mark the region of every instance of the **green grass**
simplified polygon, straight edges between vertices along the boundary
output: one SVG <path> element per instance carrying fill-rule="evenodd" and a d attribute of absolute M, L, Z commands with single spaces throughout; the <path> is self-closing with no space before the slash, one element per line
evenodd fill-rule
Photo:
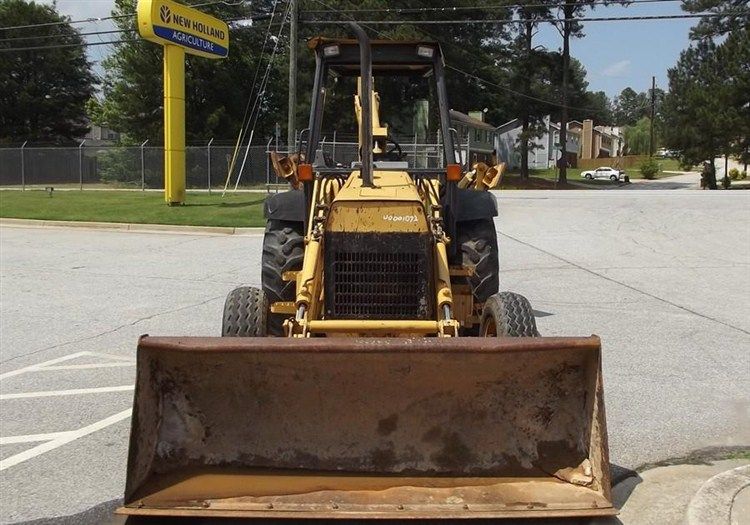
<path fill-rule="evenodd" d="M 656 178 L 658 179 L 676 176 L 672 173 L 663 173 L 663 171 L 682 171 L 676 159 L 657 159 L 662 171 L 660 171 Z M 591 181 L 584 179 L 580 176 L 584 169 L 580 168 L 567 168 L 567 178 L 569 182 L 579 182 L 589 184 L 603 182 L 607 184 L 611 182 L 601 179 Z M 530 170 L 530 176 L 554 181 L 557 177 L 556 168 L 543 169 Z M 638 166 L 624 169 L 625 173 L 631 180 L 643 178 Z M 518 170 L 513 170 L 509 174 L 517 174 Z"/>
<path fill-rule="evenodd" d="M 659 164 L 662 171 L 686 171 L 679 165 L 679 161 L 677 159 L 669 158 L 656 158 L 657 163 Z"/>
<path fill-rule="evenodd" d="M 228 194 L 223 199 L 219 193 L 188 193 L 185 205 L 168 207 L 161 192 L 113 191 L 57 191 L 50 198 L 45 191 L 27 191 L 5 190 L 0 192 L 0 217 L 32 219 L 160 224 L 236 227 L 249 227 L 264 226 L 263 209 L 264 193 L 248 193 Z"/>

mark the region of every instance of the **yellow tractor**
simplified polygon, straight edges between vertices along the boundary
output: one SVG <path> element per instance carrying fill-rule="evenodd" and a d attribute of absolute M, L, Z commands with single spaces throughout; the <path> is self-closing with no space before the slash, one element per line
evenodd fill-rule
<path fill-rule="evenodd" d="M 600 342 L 597 337 L 540 337 L 529 301 L 517 294 L 498 291 L 498 248 L 493 218 L 497 213 L 494 195 L 487 190 L 501 176 L 502 166 L 460 166 L 450 122 L 442 53 L 435 42 L 372 41 L 355 25 L 356 40 L 316 38 L 310 41 L 316 62 L 310 122 L 299 155 L 273 159 L 278 172 L 288 179 L 293 189 L 268 197 L 262 265 L 262 288 L 242 287 L 230 292 L 225 305 L 222 337 L 143 337 L 139 340 L 135 399 L 123 514 L 147 516 L 282 518 L 444 518 L 598 516 L 613 515 L 601 376 Z M 373 91 L 373 76 L 427 78 L 437 99 L 441 152 L 436 166 L 409 160 L 378 115 L 379 96 Z M 349 168 L 329 162 L 321 147 L 321 123 L 328 75 L 357 80 L 358 158 Z"/>

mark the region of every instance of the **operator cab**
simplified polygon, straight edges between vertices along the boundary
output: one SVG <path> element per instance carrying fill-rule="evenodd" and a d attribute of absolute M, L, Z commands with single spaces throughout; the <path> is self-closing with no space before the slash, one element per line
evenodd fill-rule
<path fill-rule="evenodd" d="M 443 56 L 438 43 L 425 41 L 404 41 L 372 40 L 370 46 L 374 88 L 370 94 L 372 151 L 373 170 L 402 170 L 414 175 L 439 175 L 445 172 L 446 165 L 455 163 L 454 131 L 450 127 L 449 109 L 444 79 Z M 308 46 L 315 52 L 316 70 L 311 113 L 309 125 L 301 134 L 301 150 L 312 160 L 316 172 L 323 174 L 347 173 L 361 166 L 359 144 L 365 144 L 359 124 L 362 118 L 362 88 L 360 50 L 357 40 L 316 37 L 308 41 Z M 397 108 L 382 103 L 379 87 L 383 90 L 384 99 L 401 101 Z M 354 104 L 356 121 L 348 109 Z M 378 82 L 380 77 L 389 77 L 387 82 Z"/>

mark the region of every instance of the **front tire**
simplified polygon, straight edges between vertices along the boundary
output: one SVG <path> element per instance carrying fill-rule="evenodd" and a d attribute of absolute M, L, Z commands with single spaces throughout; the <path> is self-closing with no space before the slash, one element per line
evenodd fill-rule
<path fill-rule="evenodd" d="M 492 296 L 485 302 L 481 317 L 480 330 L 480 336 L 485 337 L 539 337 L 533 310 L 528 300 L 522 295 L 511 292 L 501 292 Z"/>
<path fill-rule="evenodd" d="M 618 181 L 618 177 L 615 175 L 611 175 L 610 178 L 610 180 L 615 181 L 615 182 Z"/>
<path fill-rule="evenodd" d="M 267 335 L 269 304 L 263 291 L 254 287 L 238 287 L 228 294 L 224 307 L 222 327 L 222 337 L 263 337 Z"/>
<path fill-rule="evenodd" d="M 588 174 L 587 172 L 584 177 L 589 180 L 592 180 L 593 178 L 592 174 Z"/>
<path fill-rule="evenodd" d="M 499 290 L 499 252 L 496 232 L 493 219 L 489 218 L 458 223 L 457 230 L 458 243 L 463 267 L 473 268 L 473 275 L 465 278 L 470 286 L 476 302 L 482 303 Z"/>
<path fill-rule="evenodd" d="M 283 272 L 301 270 L 304 256 L 304 246 L 303 223 L 288 221 L 269 219 L 266 226 L 263 244 L 261 280 L 263 289 L 269 304 L 276 302 L 295 300 L 296 281 L 283 281 Z M 274 314 L 268 313 L 268 335 L 279 336 L 284 336 L 283 323 L 288 316 L 281 314 Z"/>

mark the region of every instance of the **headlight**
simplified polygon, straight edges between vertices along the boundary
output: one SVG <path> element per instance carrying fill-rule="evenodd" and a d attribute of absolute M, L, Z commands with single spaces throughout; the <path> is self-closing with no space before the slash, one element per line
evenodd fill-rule
<path fill-rule="evenodd" d="M 323 50 L 323 55 L 326 57 L 334 57 L 339 55 L 340 53 L 340 49 L 338 44 L 333 44 L 335 45 L 329 45 L 324 47 Z"/>

